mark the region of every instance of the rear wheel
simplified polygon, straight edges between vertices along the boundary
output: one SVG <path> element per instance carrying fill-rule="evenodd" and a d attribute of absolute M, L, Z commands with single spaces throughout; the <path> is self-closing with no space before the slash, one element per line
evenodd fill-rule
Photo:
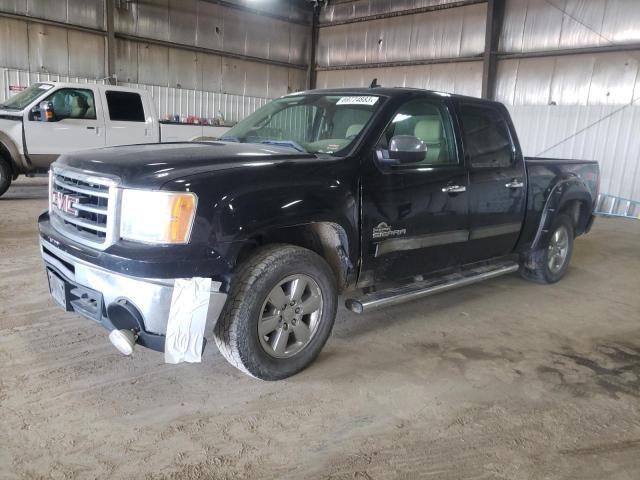
<path fill-rule="evenodd" d="M 278 380 L 291 376 L 305 368 L 315 360 L 326 342 L 332 330 L 337 308 L 337 291 L 333 272 L 322 258 L 310 250 L 288 245 L 276 245 L 263 248 L 242 264 L 235 277 L 225 309 L 214 329 L 214 337 L 221 353 L 233 366 L 250 375 L 265 380 Z"/>
<path fill-rule="evenodd" d="M 568 268 L 571 258 L 573 250 L 574 230 L 573 222 L 569 216 L 564 214 L 559 214 L 550 229 L 551 233 L 546 245 L 542 248 L 527 255 L 522 263 L 520 271 L 522 276 L 527 279 L 541 283 L 554 283 L 561 279 L 565 274 Z"/>
<path fill-rule="evenodd" d="M 12 183 L 12 174 L 10 166 L 4 158 L 0 157 L 0 197 L 4 194 Z"/>

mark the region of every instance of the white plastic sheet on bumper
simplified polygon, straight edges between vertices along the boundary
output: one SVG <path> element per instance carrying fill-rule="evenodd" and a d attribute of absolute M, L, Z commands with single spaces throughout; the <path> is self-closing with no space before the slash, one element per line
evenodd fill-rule
<path fill-rule="evenodd" d="M 165 346 L 165 362 L 174 364 L 184 362 L 201 362 L 202 348 L 211 292 L 211 278 L 177 279 L 175 282 L 166 333 Z"/>

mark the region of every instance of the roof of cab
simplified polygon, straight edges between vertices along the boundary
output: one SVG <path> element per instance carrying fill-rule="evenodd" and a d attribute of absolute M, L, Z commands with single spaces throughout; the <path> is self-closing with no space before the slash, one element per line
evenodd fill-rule
<path fill-rule="evenodd" d="M 44 84 L 53 85 L 54 87 L 69 88 L 85 88 L 90 87 L 95 88 L 95 87 L 112 90 L 119 91 L 123 91 L 132 92 L 130 91 L 145 92 L 141 89 L 132 88 L 128 87 L 118 86 L 107 84 L 81 83 L 62 82 L 52 81 L 41 81 L 37 84 Z"/>
<path fill-rule="evenodd" d="M 309 90 L 292 93 L 286 96 L 291 96 L 307 94 L 318 94 L 357 95 L 361 96 L 372 95 L 378 95 L 390 97 L 408 95 L 415 93 L 424 93 L 437 97 L 447 97 L 464 100 L 471 100 L 476 102 L 499 103 L 491 100 L 451 93 L 408 87 L 356 87 L 354 88 L 334 88 Z"/>

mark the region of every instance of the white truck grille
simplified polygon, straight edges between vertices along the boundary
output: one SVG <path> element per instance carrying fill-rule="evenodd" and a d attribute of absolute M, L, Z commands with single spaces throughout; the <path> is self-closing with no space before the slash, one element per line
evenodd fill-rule
<path fill-rule="evenodd" d="M 104 249 L 113 244 L 117 239 L 120 192 L 116 180 L 97 176 L 69 168 L 58 168 L 54 167 L 50 174 L 50 195 L 49 206 L 50 216 L 53 226 L 62 233 L 80 243 L 100 249 Z"/>

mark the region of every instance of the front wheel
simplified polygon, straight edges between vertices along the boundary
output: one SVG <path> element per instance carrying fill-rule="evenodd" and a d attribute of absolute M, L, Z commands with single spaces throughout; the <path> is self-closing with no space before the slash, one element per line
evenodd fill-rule
<path fill-rule="evenodd" d="M 11 171 L 9 164 L 0 156 L 0 196 L 2 196 L 8 189 L 12 182 L 12 178 Z"/>
<path fill-rule="evenodd" d="M 573 251 L 574 231 L 573 223 L 570 217 L 564 214 L 559 214 L 550 228 L 551 233 L 545 247 L 528 254 L 523 260 L 520 270 L 522 276 L 527 279 L 535 281 L 539 283 L 554 283 L 560 280 L 565 274 L 569 265 Z"/>
<path fill-rule="evenodd" d="M 337 308 L 337 288 L 332 270 L 320 256 L 310 250 L 288 245 L 273 245 L 261 249 L 241 265 L 232 283 L 227 304 L 214 329 L 214 337 L 220 351 L 229 363 L 247 374 L 263 380 L 279 380 L 294 375 L 312 363 L 321 351 L 332 330 Z"/>

